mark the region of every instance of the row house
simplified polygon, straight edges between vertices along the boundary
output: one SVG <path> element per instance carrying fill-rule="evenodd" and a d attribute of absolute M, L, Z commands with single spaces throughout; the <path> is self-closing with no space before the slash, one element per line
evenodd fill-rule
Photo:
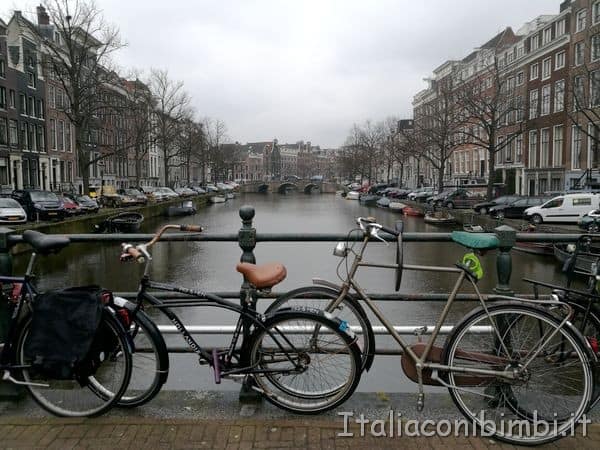
<path fill-rule="evenodd" d="M 46 85 L 40 62 L 41 50 L 37 37 L 31 28 L 31 24 L 17 10 L 8 23 L 0 22 L 0 181 L 2 185 L 14 189 L 48 187 L 49 162 L 46 143 L 46 130 L 45 109 Z"/>

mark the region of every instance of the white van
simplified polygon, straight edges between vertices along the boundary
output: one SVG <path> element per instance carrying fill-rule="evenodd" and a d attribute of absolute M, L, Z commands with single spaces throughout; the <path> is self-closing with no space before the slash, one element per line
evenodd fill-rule
<path fill-rule="evenodd" d="M 539 206 L 531 207 L 525 210 L 524 214 L 526 218 L 535 224 L 539 224 L 543 222 L 577 223 L 581 217 L 593 210 L 600 208 L 600 195 L 591 193 L 577 193 L 575 194 L 568 194 L 556 197 Z"/>

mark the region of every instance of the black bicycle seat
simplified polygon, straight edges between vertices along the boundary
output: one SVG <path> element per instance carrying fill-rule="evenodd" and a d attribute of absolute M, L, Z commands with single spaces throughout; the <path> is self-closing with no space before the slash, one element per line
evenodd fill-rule
<path fill-rule="evenodd" d="M 56 253 L 70 244 L 70 239 L 64 236 L 48 235 L 32 230 L 26 230 L 23 234 L 23 240 L 32 246 L 36 253 L 44 255 L 51 253 Z"/>

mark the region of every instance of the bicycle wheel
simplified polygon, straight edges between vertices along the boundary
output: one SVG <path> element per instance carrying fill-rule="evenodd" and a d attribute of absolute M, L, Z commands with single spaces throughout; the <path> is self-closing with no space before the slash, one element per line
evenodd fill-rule
<path fill-rule="evenodd" d="M 304 307 L 279 310 L 267 317 L 263 328 L 257 328 L 249 340 L 251 366 L 261 372 L 255 374 L 254 378 L 258 387 L 269 401 L 282 408 L 293 412 L 309 414 L 319 413 L 331 409 L 344 402 L 355 390 L 360 379 L 361 354 L 353 336 L 345 330 L 347 325 L 343 322 L 322 311 Z"/>
<path fill-rule="evenodd" d="M 109 410 L 119 399 L 125 391 L 130 380 L 132 361 L 125 331 L 118 321 L 108 312 L 104 310 L 92 347 L 98 367 L 94 370 L 93 375 L 83 375 L 77 371 L 73 379 L 63 380 L 48 379 L 36 371 L 26 368 L 21 370 L 22 378 L 26 383 L 36 383 L 36 385 L 29 384 L 26 386 L 36 402 L 42 407 L 55 415 L 67 417 L 89 417 L 99 415 Z M 25 350 L 31 324 L 31 318 L 27 318 L 20 331 L 16 351 L 16 364 L 30 367 L 31 361 L 25 356 Z M 112 394 L 98 395 L 93 385 L 106 386 Z"/>
<path fill-rule="evenodd" d="M 162 387 L 167 380 L 169 371 L 169 356 L 166 344 L 163 337 L 155 324 L 144 311 L 139 310 L 134 314 L 130 312 L 131 322 L 127 328 L 130 339 L 133 344 L 132 361 L 132 372 L 130 381 L 126 391 L 118 402 L 118 406 L 130 408 L 140 406 L 152 400 L 160 391 Z"/>
<path fill-rule="evenodd" d="M 561 320 L 543 310 L 533 306 L 515 303 L 488 306 L 488 312 L 481 308 L 475 310 L 455 327 L 444 347 L 443 362 L 454 369 L 446 374 L 451 396 L 461 412 L 486 435 L 492 435 L 500 440 L 517 444 L 538 445 L 558 439 L 575 427 L 590 404 L 593 388 L 593 354 L 577 330 L 567 325 L 560 326 Z M 511 378 L 495 374 L 460 373 L 466 369 L 514 372 L 518 378 Z"/>
<path fill-rule="evenodd" d="M 345 321 L 355 330 L 357 330 L 357 340 L 361 353 L 361 370 L 369 370 L 375 355 L 375 338 L 371 324 L 364 310 L 357 299 L 349 295 L 345 296 L 341 303 L 337 307 L 332 308 L 333 301 L 337 299 L 339 295 L 338 291 L 330 288 L 317 286 L 308 286 L 293 290 L 275 300 L 266 310 L 266 314 L 285 307 L 309 307 L 329 312 L 340 319 Z"/>

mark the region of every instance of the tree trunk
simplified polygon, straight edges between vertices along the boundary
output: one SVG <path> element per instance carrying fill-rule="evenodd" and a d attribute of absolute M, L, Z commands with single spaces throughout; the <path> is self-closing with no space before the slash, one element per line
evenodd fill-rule
<path fill-rule="evenodd" d="M 440 193 L 443 191 L 444 185 L 444 180 L 445 164 L 441 164 L 438 170 L 438 175 L 439 179 L 438 180 L 438 193 Z"/>
<path fill-rule="evenodd" d="M 486 194 L 488 202 L 493 198 L 493 188 L 495 173 L 495 152 L 489 152 L 488 167 L 488 178 L 487 192 Z"/>
<path fill-rule="evenodd" d="M 80 139 L 76 139 L 76 151 L 78 158 L 78 162 L 79 170 L 81 175 L 83 186 L 83 190 L 82 195 L 89 195 L 89 153 L 82 148 L 81 141 Z M 61 184 L 63 181 L 61 179 Z"/>
<path fill-rule="evenodd" d="M 168 148 L 164 145 L 162 151 L 163 149 L 164 167 L 164 186 L 168 187 L 169 185 L 169 165 L 168 152 Z"/>

